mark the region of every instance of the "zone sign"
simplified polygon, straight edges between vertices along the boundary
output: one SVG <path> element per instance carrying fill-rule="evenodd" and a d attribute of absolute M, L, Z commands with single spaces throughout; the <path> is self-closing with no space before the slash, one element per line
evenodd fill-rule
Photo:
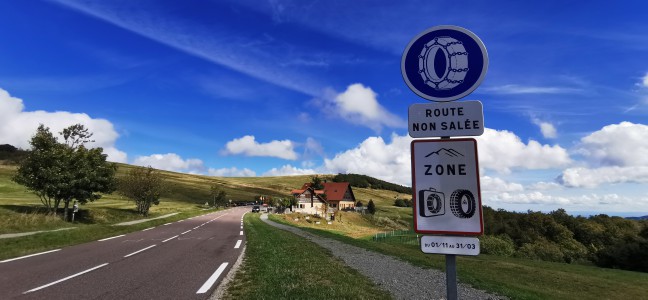
<path fill-rule="evenodd" d="M 459 235 L 483 235 L 483 228 L 482 211 L 476 139 L 469 139 L 425 140 L 414 140 L 411 144 L 412 165 L 414 221 L 414 228 L 417 233 Z"/>

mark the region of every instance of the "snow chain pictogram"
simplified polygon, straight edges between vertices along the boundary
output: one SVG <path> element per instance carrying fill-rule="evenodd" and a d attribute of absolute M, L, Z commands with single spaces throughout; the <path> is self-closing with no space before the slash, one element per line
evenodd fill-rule
<path fill-rule="evenodd" d="M 456 217 L 461 218 L 471 218 L 475 214 L 476 210 L 476 203 L 474 195 L 468 190 L 459 189 L 454 191 L 451 195 L 450 200 L 450 207 L 452 212 Z"/>
<path fill-rule="evenodd" d="M 419 55 L 419 72 L 424 82 L 429 86 L 437 90 L 449 90 L 464 82 L 468 69 L 468 54 L 462 42 L 450 37 L 438 37 L 427 43 Z M 436 70 L 435 62 L 440 53 L 445 61 L 445 70 Z"/>

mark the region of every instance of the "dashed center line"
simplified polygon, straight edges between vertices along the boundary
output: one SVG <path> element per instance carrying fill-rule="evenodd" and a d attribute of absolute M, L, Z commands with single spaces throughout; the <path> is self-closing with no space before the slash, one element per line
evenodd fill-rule
<path fill-rule="evenodd" d="M 183 235 L 187 233 L 192 231 L 193 230 L 188 230 L 186 231 L 181 233 L 181 235 Z"/>
<path fill-rule="evenodd" d="M 121 234 L 123 235 L 120 235 L 112 237 L 101 239 L 97 241 L 104 241 L 117 238 L 125 236 L 125 234 Z"/>
<path fill-rule="evenodd" d="M 162 243 L 164 243 L 173 239 L 177 238 L 179 235 L 175 235 L 177 236 L 174 236 L 165 240 L 162 241 Z"/>
<path fill-rule="evenodd" d="M 151 246 L 144 248 L 129 254 L 124 256 L 124 258 L 126 258 L 134 255 L 149 249 L 154 247 L 157 245 L 151 245 Z"/>
<path fill-rule="evenodd" d="M 59 280 L 50 283 L 24 292 L 22 293 L 25 294 L 30 293 L 39 290 L 59 283 L 78 276 L 87 273 L 105 266 L 109 264 L 108 263 L 104 263 L 104 264 L 94 267 L 78 273 L 69 276 Z"/>

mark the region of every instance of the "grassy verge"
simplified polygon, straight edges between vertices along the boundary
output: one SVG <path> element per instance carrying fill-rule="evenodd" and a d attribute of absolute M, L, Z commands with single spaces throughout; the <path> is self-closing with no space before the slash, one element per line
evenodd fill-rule
<path fill-rule="evenodd" d="M 307 242 L 295 235 L 270 226 L 262 222 L 257 214 L 248 214 L 245 218 L 247 245 L 245 262 L 233 281 L 224 299 L 381 299 L 390 299 L 389 293 L 379 289 L 365 277 L 335 258 L 327 251 L 311 242 Z"/>
<path fill-rule="evenodd" d="M 648 292 L 648 274 L 644 273 L 607 269 L 589 266 L 556 263 L 485 255 L 480 255 L 476 257 L 458 257 L 457 262 L 459 280 L 478 288 L 510 297 L 514 299 L 646 299 Z M 387 242 L 377 243 L 365 238 L 352 238 L 342 234 L 314 228 L 303 227 L 303 229 L 321 236 L 334 239 L 363 248 L 399 258 L 419 266 L 444 270 L 445 265 L 444 256 L 427 254 L 422 253 L 419 246 Z M 295 224 L 285 221 L 282 217 L 272 215 L 271 220 L 294 226 Z"/>

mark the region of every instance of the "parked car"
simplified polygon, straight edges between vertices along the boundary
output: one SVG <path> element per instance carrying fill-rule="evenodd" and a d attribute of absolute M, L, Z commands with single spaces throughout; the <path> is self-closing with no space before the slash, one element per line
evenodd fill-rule
<path fill-rule="evenodd" d="M 260 212 L 260 206 L 258 205 L 254 205 L 252 209 L 252 212 Z"/>

